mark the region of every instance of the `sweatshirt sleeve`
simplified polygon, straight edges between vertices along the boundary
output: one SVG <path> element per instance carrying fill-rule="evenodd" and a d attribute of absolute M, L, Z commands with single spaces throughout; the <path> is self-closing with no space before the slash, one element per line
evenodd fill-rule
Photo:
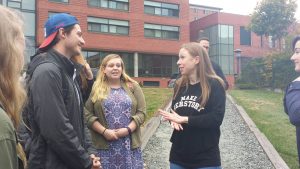
<path fill-rule="evenodd" d="M 188 126 L 192 127 L 201 128 L 215 128 L 219 127 L 222 123 L 224 117 L 225 109 L 225 104 L 226 100 L 225 91 L 223 87 L 218 81 L 214 80 L 211 84 L 211 92 L 206 106 L 204 107 L 208 110 L 206 110 L 205 114 L 198 116 L 189 116 L 188 122 Z"/>
<path fill-rule="evenodd" d="M 66 165 L 70 168 L 77 169 L 84 169 L 91 168 L 92 164 L 89 155 L 85 149 L 81 145 L 78 137 L 69 119 L 68 115 L 63 99 L 62 79 L 60 69 L 50 63 L 46 63 L 41 67 L 37 67 L 33 75 L 32 79 L 32 83 L 30 87 L 31 93 L 33 97 L 34 119 L 38 126 L 41 134 L 46 141 L 50 148 L 58 155 L 60 159 L 64 161 Z"/>
<path fill-rule="evenodd" d="M 300 126 L 300 82 L 292 82 L 289 86 L 285 95 L 285 103 L 284 103 L 286 107 L 287 112 L 289 116 L 290 121 L 293 125 L 298 126 Z"/>

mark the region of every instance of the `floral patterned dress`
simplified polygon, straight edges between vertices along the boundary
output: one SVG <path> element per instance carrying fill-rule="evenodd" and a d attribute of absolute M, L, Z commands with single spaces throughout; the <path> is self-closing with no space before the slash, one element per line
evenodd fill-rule
<path fill-rule="evenodd" d="M 109 150 L 98 150 L 98 154 L 101 159 L 101 164 L 103 169 L 143 169 L 143 163 L 141 149 L 137 148 L 132 150 L 131 147 L 131 139 L 129 135 L 118 140 L 109 142 Z M 104 101 L 104 105 L 105 117 L 109 127 L 109 129 L 114 129 L 127 127 L 131 120 L 131 111 L 132 101 L 123 88 L 118 88 L 116 89 L 112 88 L 108 98 Z"/>

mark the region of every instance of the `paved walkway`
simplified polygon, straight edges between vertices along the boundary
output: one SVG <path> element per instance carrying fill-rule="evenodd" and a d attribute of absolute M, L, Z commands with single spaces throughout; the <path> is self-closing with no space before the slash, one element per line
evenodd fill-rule
<path fill-rule="evenodd" d="M 260 145 L 253 133 L 246 124 L 231 102 L 227 99 L 225 117 L 223 123 L 221 127 L 222 133 L 221 135 L 220 146 L 222 162 L 222 167 L 225 169 L 272 169 L 274 168 L 271 162 Z M 168 162 L 170 146 L 171 146 L 169 140 L 172 130 L 168 123 L 162 122 L 154 135 L 150 139 L 148 143 L 143 151 L 144 159 L 147 169 L 169 169 L 169 162 Z"/>

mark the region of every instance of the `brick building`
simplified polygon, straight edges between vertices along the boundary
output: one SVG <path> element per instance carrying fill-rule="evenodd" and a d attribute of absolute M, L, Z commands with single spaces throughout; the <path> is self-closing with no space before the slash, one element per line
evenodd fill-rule
<path fill-rule="evenodd" d="M 166 87 L 168 80 L 172 73 L 177 72 L 177 66 L 178 52 L 181 44 L 189 41 L 189 4 L 188 0 L 175 0 L 153 1 L 148 0 L 140 1 L 118 0 L 89 0 L 85 1 L 65 0 L 36 0 L 37 10 L 37 32 L 36 37 L 38 46 L 44 40 L 43 24 L 48 17 L 53 14 L 63 12 L 69 13 L 78 17 L 86 44 L 83 49 L 83 53 L 92 67 L 98 67 L 103 57 L 110 53 L 117 53 L 121 55 L 125 62 L 126 69 L 127 73 L 147 86 L 155 86 Z"/>
<path fill-rule="evenodd" d="M 110 53 L 118 53 L 124 58 L 127 73 L 146 86 L 153 86 L 166 87 L 171 74 L 178 72 L 176 63 L 178 59 L 178 50 L 182 44 L 190 41 L 194 41 L 200 37 L 207 36 L 211 41 L 210 55 L 213 60 L 220 64 L 231 86 L 234 86 L 234 77 L 240 74 L 244 61 L 248 58 L 265 56 L 269 52 L 274 51 L 278 45 L 269 38 L 256 36 L 253 32 L 249 32 L 246 28 L 250 21 L 250 17 L 248 16 L 225 13 L 221 13 L 221 8 L 190 4 L 188 0 L 144 0 L 140 1 L 126 0 L 0 0 L 0 4 L 19 10 L 23 15 L 25 22 L 26 50 L 27 61 L 29 61 L 29 56 L 35 53 L 36 48 L 40 45 L 44 38 L 43 25 L 47 18 L 56 13 L 64 12 L 72 14 L 78 18 L 83 32 L 86 43 L 83 50 L 83 55 L 85 56 L 92 67 L 98 67 L 103 57 Z"/>
<path fill-rule="evenodd" d="M 234 86 L 235 77 L 240 74 L 243 66 L 249 58 L 260 57 L 266 56 L 270 52 L 275 51 L 279 46 L 273 41 L 271 37 L 267 38 L 259 36 L 252 32 L 247 30 L 247 27 L 250 22 L 250 16 L 241 15 L 218 12 L 201 18 L 190 23 L 190 37 L 191 41 L 195 41 L 201 37 L 208 37 L 210 41 L 210 47 L 209 54 L 212 60 L 218 63 L 221 67 L 226 77 L 230 84 L 230 88 Z"/>
<path fill-rule="evenodd" d="M 195 20 L 197 20 L 205 16 L 215 13 L 219 12 L 223 9 L 222 8 L 206 6 L 193 4 L 190 4 L 189 17 L 189 21 L 191 22 Z"/>

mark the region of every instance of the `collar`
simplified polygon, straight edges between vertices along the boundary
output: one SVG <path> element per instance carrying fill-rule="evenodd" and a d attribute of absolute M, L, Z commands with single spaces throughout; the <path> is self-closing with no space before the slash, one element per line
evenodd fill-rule
<path fill-rule="evenodd" d="M 59 52 L 52 48 L 48 52 L 49 56 L 53 58 L 55 61 L 55 62 L 59 64 L 63 70 L 64 70 L 71 76 L 73 76 L 74 73 L 74 69 L 75 67 L 71 60 L 67 58 L 67 57 L 59 53 Z"/>

